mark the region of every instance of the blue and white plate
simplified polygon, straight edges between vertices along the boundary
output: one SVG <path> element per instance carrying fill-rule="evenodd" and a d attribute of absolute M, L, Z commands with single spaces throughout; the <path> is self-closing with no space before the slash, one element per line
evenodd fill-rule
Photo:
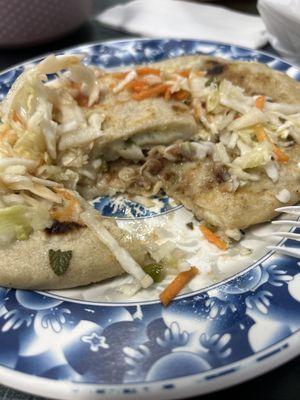
<path fill-rule="evenodd" d="M 299 262 L 295 259 L 265 251 L 264 243 L 269 226 L 264 226 L 250 231 L 246 247 L 252 248 L 254 256 L 235 269 L 224 258 L 217 266 L 228 270 L 223 272 L 224 281 L 205 288 L 205 280 L 177 298 L 168 308 L 161 307 L 155 291 L 146 297 L 135 297 L 128 300 L 112 297 L 113 281 L 83 289 L 48 293 L 0 288 L 0 382 L 21 390 L 49 397 L 64 399 L 171 399 L 187 397 L 223 388 L 261 374 L 300 354 L 300 279 Z M 142 40 L 138 39 L 87 45 L 68 50 L 63 53 L 86 53 L 88 62 L 105 68 L 112 68 L 153 61 L 184 55 L 200 53 L 237 60 L 258 61 L 300 80 L 300 71 L 279 59 L 256 51 L 218 43 L 189 40 Z M 154 199 L 151 207 L 124 199 L 110 199 L 106 197 L 95 200 L 94 205 L 102 214 L 119 219 L 121 225 L 142 221 L 159 221 L 166 217 L 176 221 L 187 218 L 186 210 L 167 198 Z M 16 78 L 24 69 L 25 63 L 0 74 L 0 96 L 4 96 Z M 285 244 L 296 248 L 300 243 L 289 240 Z M 227 275 L 243 270 L 232 277 Z"/>

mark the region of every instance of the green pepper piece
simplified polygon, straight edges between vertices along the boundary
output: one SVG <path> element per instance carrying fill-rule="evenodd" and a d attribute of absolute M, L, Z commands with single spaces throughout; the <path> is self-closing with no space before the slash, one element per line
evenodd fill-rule
<path fill-rule="evenodd" d="M 163 271 L 164 267 L 161 264 L 155 263 L 151 264 L 149 264 L 143 267 L 144 272 L 152 277 L 153 281 L 156 283 L 160 282 L 163 278 Z"/>

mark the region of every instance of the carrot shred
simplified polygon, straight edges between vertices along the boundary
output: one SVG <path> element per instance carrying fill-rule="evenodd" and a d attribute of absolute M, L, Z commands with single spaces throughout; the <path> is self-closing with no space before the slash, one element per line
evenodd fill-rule
<path fill-rule="evenodd" d="M 181 76 L 186 78 L 189 77 L 190 73 L 191 73 L 191 69 L 184 69 L 186 70 L 182 70 L 178 72 L 179 76 L 180 74 Z"/>
<path fill-rule="evenodd" d="M 289 161 L 289 156 L 285 153 L 278 147 L 275 145 L 273 145 L 273 151 L 276 158 L 279 162 L 286 163 Z"/>
<path fill-rule="evenodd" d="M 274 143 L 273 145 L 273 152 L 276 158 L 279 162 L 286 163 L 289 161 L 289 156 L 285 153 L 277 146 Z M 260 142 L 260 143 L 266 140 L 270 140 L 268 136 L 265 132 L 264 128 L 260 125 L 259 125 L 255 127 L 255 132 L 258 142 Z"/>
<path fill-rule="evenodd" d="M 141 92 L 140 91 L 148 88 L 149 86 L 147 82 L 143 79 L 138 78 L 131 81 L 127 84 L 125 85 L 125 89 L 132 90 L 137 92 Z"/>
<path fill-rule="evenodd" d="M 81 90 L 80 89 L 80 84 L 75 82 L 71 80 L 69 80 L 67 84 L 67 86 L 71 89 Z"/>
<path fill-rule="evenodd" d="M 266 96 L 262 95 L 260 96 L 258 96 L 255 101 L 255 106 L 262 111 L 264 109 L 266 100 Z"/>
<path fill-rule="evenodd" d="M 211 243 L 215 245 L 222 250 L 226 250 L 228 249 L 228 245 L 220 238 L 208 228 L 206 226 L 202 225 L 200 225 L 200 229 L 205 238 Z"/>
<path fill-rule="evenodd" d="M 135 100 L 139 100 L 137 101 L 143 100 L 150 97 L 156 97 L 165 93 L 168 87 L 168 85 L 164 84 L 161 84 L 154 86 L 141 91 L 138 93 L 134 93 L 132 97 Z"/>
<path fill-rule="evenodd" d="M 258 142 L 260 143 L 268 139 L 268 138 L 263 127 L 260 125 L 259 125 L 255 127 L 255 134 Z"/>
<path fill-rule="evenodd" d="M 128 71 L 114 71 L 116 72 L 112 72 L 111 75 L 113 78 L 118 79 L 124 79 L 128 73 Z"/>
<path fill-rule="evenodd" d="M 188 91 L 184 90 L 180 89 L 182 90 L 179 90 L 179 91 L 172 94 L 172 98 L 176 100 L 181 101 L 187 100 L 190 96 L 190 93 Z"/>
<path fill-rule="evenodd" d="M 79 93 L 75 98 L 76 101 L 80 107 L 87 107 L 88 105 L 88 97 L 85 95 L 81 93 Z"/>
<path fill-rule="evenodd" d="M 63 199 L 71 201 L 79 204 L 79 200 L 67 190 L 63 188 L 55 187 L 52 189 L 63 198 Z"/>
<path fill-rule="evenodd" d="M 188 271 L 184 271 L 178 274 L 175 278 L 159 295 L 161 303 L 165 306 L 168 306 L 170 303 L 176 296 L 184 287 L 186 285 L 198 274 L 198 270 L 197 268 L 193 266 Z"/>
<path fill-rule="evenodd" d="M 51 210 L 50 209 L 50 214 L 52 218 L 60 222 L 72 222 L 76 221 L 80 206 L 79 200 L 77 199 L 70 193 L 66 190 L 61 188 L 54 188 L 54 191 L 63 198 L 64 202 L 64 206 L 53 206 Z"/>
<path fill-rule="evenodd" d="M 164 99 L 168 101 L 171 99 L 171 94 L 170 87 L 168 87 L 165 92 L 164 95 Z"/>
<path fill-rule="evenodd" d="M 161 72 L 159 69 L 152 68 L 148 67 L 141 67 L 136 69 L 136 73 L 140 76 L 141 75 L 157 75 L 159 76 Z"/>
<path fill-rule="evenodd" d="M 12 118 L 14 122 L 19 122 L 22 126 L 23 124 L 23 122 L 21 118 L 18 113 L 14 110 L 12 116 Z"/>

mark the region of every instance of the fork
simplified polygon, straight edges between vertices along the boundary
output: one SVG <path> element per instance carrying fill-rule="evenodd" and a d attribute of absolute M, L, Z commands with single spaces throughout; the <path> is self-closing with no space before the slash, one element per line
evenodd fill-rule
<path fill-rule="evenodd" d="M 283 254 L 298 258 L 300 258 L 300 248 L 288 248 L 284 246 L 283 247 L 277 246 L 267 246 L 267 249 L 279 252 Z M 288 232 L 274 232 L 269 235 L 290 239 L 297 241 L 300 241 L 300 233 Z M 275 209 L 275 211 L 282 213 L 286 213 L 295 215 L 300 216 L 300 206 L 286 206 Z M 272 224 L 277 225 L 289 225 L 295 227 L 300 227 L 300 220 L 276 220 L 271 222 Z"/>

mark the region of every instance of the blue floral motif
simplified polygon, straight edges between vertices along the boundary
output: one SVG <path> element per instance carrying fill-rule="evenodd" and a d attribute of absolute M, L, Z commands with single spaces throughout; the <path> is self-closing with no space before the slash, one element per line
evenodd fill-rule
<path fill-rule="evenodd" d="M 99 347 L 100 348 L 108 349 L 110 347 L 106 342 L 106 338 L 103 336 L 98 336 L 97 333 L 93 332 L 90 336 L 82 336 L 81 339 L 82 342 L 87 343 L 89 344 L 90 348 L 91 351 L 95 352 L 99 351 Z"/>
<path fill-rule="evenodd" d="M 170 328 L 167 328 L 164 333 L 164 337 L 162 340 L 159 336 L 156 340 L 158 344 L 162 347 L 169 348 L 174 348 L 184 346 L 188 343 L 189 335 L 186 331 L 180 332 L 180 328 L 178 323 L 176 322 L 172 322 L 170 326 Z"/>
<path fill-rule="evenodd" d="M 130 200 L 125 197 L 119 195 L 119 196 L 110 197 L 106 196 L 100 197 L 94 200 L 93 203 L 94 206 L 103 216 L 116 218 L 120 219 L 145 218 L 152 217 L 168 213 L 169 212 L 174 211 L 182 207 L 182 205 L 177 205 L 172 203 L 170 198 L 164 195 L 157 196 L 153 196 L 151 199 L 155 206 L 151 207 L 146 207 L 136 201 Z"/>
<path fill-rule="evenodd" d="M 284 340 L 291 341 L 300 329 L 300 288 L 295 289 L 295 282 L 300 282 L 299 266 L 295 259 L 270 253 L 261 263 L 252 266 L 242 273 L 216 286 L 178 297 L 166 309 L 158 302 L 129 303 L 125 304 L 90 303 L 61 299 L 47 293 L 0 288 L 0 365 L 10 369 L 54 381 L 69 381 L 78 387 L 90 387 L 86 384 L 98 384 L 97 394 L 107 393 L 104 385 L 110 385 L 120 393 L 133 393 L 131 398 L 136 398 L 139 390 L 137 382 L 150 391 L 156 381 L 169 382 L 164 386 L 166 390 L 176 386 L 176 378 L 190 376 L 189 385 L 200 385 L 207 379 L 219 379 L 219 368 L 226 367 L 231 374 L 252 362 L 259 362 L 261 353 L 270 348 L 270 354 L 287 348 L 279 344 Z M 119 42 L 81 46 L 75 51 L 87 54 L 86 62 L 109 68 L 165 59 L 185 54 L 201 54 L 216 55 L 231 59 L 259 61 L 300 80 L 300 71 L 281 60 L 262 53 L 219 43 L 187 40 L 126 40 Z M 155 211 L 135 202 L 126 201 L 121 202 L 106 197 L 95 200 L 94 205 L 103 215 L 118 218 L 137 218 L 154 217 L 177 208 L 165 196 L 156 200 L 161 204 Z M 24 67 L 20 66 L 0 74 L 0 97 L 3 98 Z M 287 241 L 289 245 L 299 246 L 299 242 Z M 127 385 L 129 392 L 125 392 L 122 385 Z M 72 49 L 63 53 L 71 53 L 76 50 Z M 116 392 L 109 392 L 112 399 Z"/>
<path fill-rule="evenodd" d="M 66 308 L 60 309 L 56 308 L 49 312 L 47 309 L 43 316 L 41 322 L 42 327 L 46 329 L 50 327 L 53 331 L 59 333 L 62 329 L 62 325 L 66 323 L 68 314 L 71 314 L 70 310 Z"/>

